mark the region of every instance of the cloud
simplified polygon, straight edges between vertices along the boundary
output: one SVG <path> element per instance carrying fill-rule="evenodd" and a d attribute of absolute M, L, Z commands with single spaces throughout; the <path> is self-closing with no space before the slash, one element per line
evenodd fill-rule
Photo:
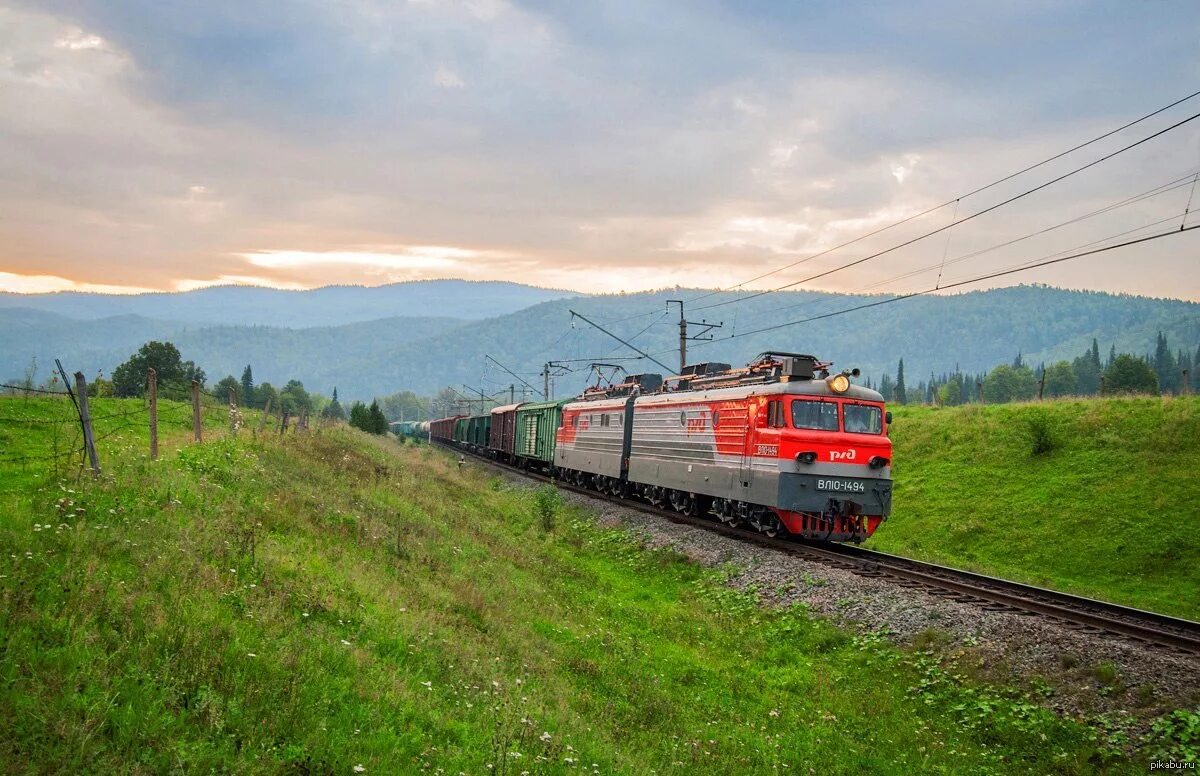
<path fill-rule="evenodd" d="M 444 66 L 439 66 L 433 76 L 434 83 L 445 88 L 463 88 L 464 82 L 458 74 Z"/>
<path fill-rule="evenodd" d="M 25 275 L 0 271 L 0 290 L 12 293 L 35 294 L 65 291 L 77 291 L 108 294 L 132 294 L 149 292 L 157 289 L 134 286 L 87 283 L 82 283 L 62 277 L 49 275 Z"/>
<path fill-rule="evenodd" d="M 15 277 L 49 277 L 102 286 L 169 288 L 202 283 L 247 282 L 294 286 L 444 276 L 517 280 L 589 291 L 736 282 L 947 200 L 1178 97 L 1171 88 L 1200 74 L 1194 35 L 1200 9 L 1177 7 L 1178 24 L 1160 25 L 1135 8 L 1086 10 L 1055 3 L 966 9 L 942 0 L 919 0 L 904 7 L 672 5 L 670 31 L 658 24 L 664 12 L 635 2 L 548 4 L 442 0 L 403 3 L 375 0 L 289 6 L 287 14 L 261 4 L 148 4 L 122 0 L 30 0 L 0 8 L 0 269 Z M 951 233 L 951 251 L 987 245 L 1134 193 L 1195 164 L 1200 132 L 1180 133 Z M 1200 297 L 1200 280 L 1188 280 L 1184 236 L 1178 253 L 1105 256 L 1079 270 L 1031 275 L 1108 288 Z M 850 288 L 927 265 L 948 243 L 930 240 L 820 282 Z M 1161 217 L 1177 204 L 1165 197 L 1140 204 L 1072 236 L 1081 242 Z M 949 222 L 943 210 L 829 257 L 828 267 Z M 960 216 L 1014 193 L 1016 182 L 960 203 Z M 969 266 L 998 266 L 1022 255 L 1002 252 Z M 1162 263 L 1162 273 L 1135 270 L 1142 255 Z M 1076 158 L 1040 170 L 1048 180 Z"/>

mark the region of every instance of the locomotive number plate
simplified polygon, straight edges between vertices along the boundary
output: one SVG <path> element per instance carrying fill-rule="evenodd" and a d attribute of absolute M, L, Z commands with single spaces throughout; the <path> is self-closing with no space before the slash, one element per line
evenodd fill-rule
<path fill-rule="evenodd" d="M 843 479 L 833 478 L 818 478 L 816 482 L 816 489 L 823 491 L 843 492 L 850 493 L 865 493 L 866 488 L 864 482 L 860 480 Z"/>

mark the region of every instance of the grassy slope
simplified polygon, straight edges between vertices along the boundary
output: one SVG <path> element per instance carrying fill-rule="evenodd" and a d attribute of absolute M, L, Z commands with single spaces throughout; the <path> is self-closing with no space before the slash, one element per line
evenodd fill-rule
<path fill-rule="evenodd" d="M 1143 398 L 1051 401 L 1040 404 L 977 406 L 953 408 L 898 408 L 894 429 L 896 490 L 894 512 L 870 543 L 873 548 L 946 563 L 1200 620 L 1200 397 L 1181 399 Z M 1047 428 L 1054 449 L 1040 456 L 1033 453 L 1034 427 Z"/>
<path fill-rule="evenodd" d="M 295 437 L 212 441 L 148 461 L 137 444 L 107 450 L 108 470 L 102 481 L 28 482 L 0 518 L 0 767 L 6 770 L 340 772 L 362 763 L 367 773 L 430 770 L 507 773 L 594 770 L 631 773 L 774 772 L 782 765 L 825 773 L 1091 772 L 1104 758 L 1091 731 L 1022 702 L 961 685 L 920 656 L 902 654 L 873 637 L 852 637 L 796 612 L 765 612 L 721 584 L 721 577 L 668 552 L 642 550 L 623 535 L 560 511 L 551 531 L 535 516 L 535 498 L 435 450 L 404 448 L 348 430 Z"/>

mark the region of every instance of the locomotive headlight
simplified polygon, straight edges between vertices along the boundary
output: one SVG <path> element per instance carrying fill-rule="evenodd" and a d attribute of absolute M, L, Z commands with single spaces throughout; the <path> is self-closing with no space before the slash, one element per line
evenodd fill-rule
<path fill-rule="evenodd" d="M 839 374 L 829 379 L 828 378 L 827 383 L 831 390 L 837 393 L 845 393 L 850 386 L 850 379 L 844 374 Z"/>

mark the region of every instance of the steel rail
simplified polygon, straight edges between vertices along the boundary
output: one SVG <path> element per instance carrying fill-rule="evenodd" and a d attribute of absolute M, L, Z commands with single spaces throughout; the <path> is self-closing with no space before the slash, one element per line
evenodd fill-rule
<path fill-rule="evenodd" d="M 439 442 L 451 450 L 466 454 L 488 466 L 597 500 L 605 501 L 681 524 L 690 525 L 788 554 L 807 558 L 864 576 L 888 579 L 933 595 L 944 596 L 991 610 L 1047 617 L 1083 632 L 1116 636 L 1151 647 L 1200 656 L 1200 623 L 1185 619 L 940 565 L 843 544 L 819 544 L 778 537 L 769 537 L 749 529 L 729 526 L 715 519 L 688 515 L 657 507 L 635 499 L 605 494 L 488 458 L 473 451 Z"/>

